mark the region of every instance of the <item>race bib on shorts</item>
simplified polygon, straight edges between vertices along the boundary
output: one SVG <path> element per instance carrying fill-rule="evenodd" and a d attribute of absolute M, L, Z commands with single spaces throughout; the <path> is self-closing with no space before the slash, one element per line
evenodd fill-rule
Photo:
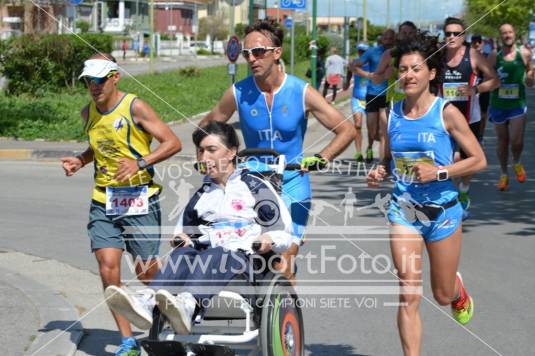
<path fill-rule="evenodd" d="M 132 215 L 143 215 L 148 213 L 148 186 L 138 186 L 136 187 L 106 187 L 106 215 L 112 216 L 115 215 L 123 215 L 127 216 Z"/>
<path fill-rule="evenodd" d="M 499 89 L 498 92 L 498 97 L 501 99 L 518 99 L 519 97 L 519 85 L 517 84 L 502 84 Z"/>
<path fill-rule="evenodd" d="M 422 152 L 392 152 L 396 170 L 394 173 L 397 178 L 404 178 L 413 175 L 413 168 L 416 164 L 420 163 L 424 163 L 429 164 L 435 166 L 434 153 L 433 151 L 424 151 Z"/>
<path fill-rule="evenodd" d="M 444 83 L 443 86 L 443 95 L 445 100 L 452 101 L 468 101 L 468 96 L 464 95 L 462 95 L 459 89 L 462 86 L 466 86 L 469 84 L 467 83 Z"/>

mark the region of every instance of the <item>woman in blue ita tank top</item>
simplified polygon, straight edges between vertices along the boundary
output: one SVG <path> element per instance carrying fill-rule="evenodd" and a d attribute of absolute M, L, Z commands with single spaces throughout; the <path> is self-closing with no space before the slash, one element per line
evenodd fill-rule
<path fill-rule="evenodd" d="M 450 178 L 476 173 L 487 165 L 484 154 L 459 109 L 436 96 L 440 82 L 441 59 L 436 53 L 436 39 L 420 35 L 416 39 L 399 45 L 398 67 L 401 86 L 405 92 L 407 98 L 396 103 L 390 113 L 386 140 L 385 161 L 369 173 L 368 180 L 370 186 L 377 185 L 391 172 L 395 183 L 388 215 L 393 259 L 400 281 L 401 291 L 398 324 L 404 355 L 420 355 L 422 329 L 418 308 L 421 299 L 422 257 L 424 245 L 429 255 L 433 295 L 440 305 L 451 305 L 453 317 L 464 325 L 472 318 L 474 307 L 473 300 L 468 294 L 457 271 L 461 246 L 462 209 L 457 199 L 457 191 Z M 467 154 L 467 158 L 454 163 L 453 158 L 455 141 Z"/>

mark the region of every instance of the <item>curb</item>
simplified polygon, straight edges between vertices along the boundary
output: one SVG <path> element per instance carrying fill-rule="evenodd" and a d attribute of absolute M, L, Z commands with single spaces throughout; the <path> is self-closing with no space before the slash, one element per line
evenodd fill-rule
<path fill-rule="evenodd" d="M 20 290 L 26 295 L 39 312 L 40 323 L 40 327 L 37 338 L 33 341 L 26 353 L 28 355 L 65 355 L 69 356 L 74 355 L 81 340 L 83 335 L 83 330 L 82 326 L 78 320 L 79 316 L 75 308 L 62 296 L 39 283 L 8 269 L 0 268 L 2 280 L 11 286 Z M 53 342 L 53 348 L 46 348 L 52 344 Z"/>

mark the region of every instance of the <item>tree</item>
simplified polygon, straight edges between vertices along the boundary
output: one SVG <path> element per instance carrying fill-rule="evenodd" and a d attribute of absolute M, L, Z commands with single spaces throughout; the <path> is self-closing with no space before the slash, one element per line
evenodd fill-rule
<path fill-rule="evenodd" d="M 212 53 L 214 53 L 213 49 L 214 47 L 214 41 L 219 40 L 223 40 L 227 38 L 228 34 L 228 26 L 225 22 L 224 18 L 221 13 L 216 15 L 203 18 L 199 20 L 199 30 L 198 37 L 203 38 L 210 37 L 210 44 Z"/>
<path fill-rule="evenodd" d="M 466 18 L 468 24 L 476 24 L 470 28 L 470 32 L 475 33 L 480 33 L 487 36 L 497 36 L 499 33 L 499 26 L 505 23 L 511 23 L 515 28 L 518 36 L 524 35 L 528 29 L 528 24 L 533 13 L 530 15 L 529 10 L 534 9 L 533 0 L 510 0 L 502 3 L 502 0 L 466 0 L 467 13 Z"/>

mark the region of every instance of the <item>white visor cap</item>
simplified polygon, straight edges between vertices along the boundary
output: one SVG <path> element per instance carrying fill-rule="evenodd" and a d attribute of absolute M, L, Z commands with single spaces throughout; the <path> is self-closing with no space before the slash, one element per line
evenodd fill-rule
<path fill-rule="evenodd" d="M 118 64 L 112 61 L 104 59 L 91 59 L 84 62 L 84 68 L 82 72 L 78 78 L 79 79 L 86 76 L 100 78 L 104 77 L 111 71 L 117 71 L 119 68 Z"/>

